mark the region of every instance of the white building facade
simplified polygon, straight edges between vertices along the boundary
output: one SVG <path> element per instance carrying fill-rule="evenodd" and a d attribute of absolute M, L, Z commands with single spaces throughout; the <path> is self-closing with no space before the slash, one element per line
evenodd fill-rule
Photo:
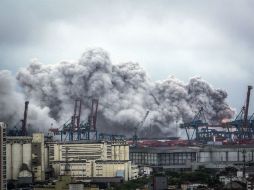
<path fill-rule="evenodd" d="M 6 124 L 2 122 L 0 122 L 0 189 L 5 190 L 7 189 L 7 180 L 6 157 Z"/>

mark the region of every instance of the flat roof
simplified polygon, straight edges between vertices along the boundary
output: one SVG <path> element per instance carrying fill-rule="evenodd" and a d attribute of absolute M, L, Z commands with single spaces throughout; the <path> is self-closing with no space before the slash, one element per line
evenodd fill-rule
<path fill-rule="evenodd" d="M 194 146 L 196 147 L 132 147 L 130 148 L 130 152 L 140 152 L 155 153 L 159 153 L 176 152 L 196 152 L 200 150 L 202 148 Z"/>

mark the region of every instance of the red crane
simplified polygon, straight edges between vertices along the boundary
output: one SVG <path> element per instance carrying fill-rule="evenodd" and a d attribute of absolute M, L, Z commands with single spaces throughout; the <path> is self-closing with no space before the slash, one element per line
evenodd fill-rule
<path fill-rule="evenodd" d="M 98 99 L 92 99 L 92 103 L 91 112 L 89 118 L 89 122 L 90 130 L 92 131 L 96 131 L 96 123 L 97 119 L 98 103 Z"/>

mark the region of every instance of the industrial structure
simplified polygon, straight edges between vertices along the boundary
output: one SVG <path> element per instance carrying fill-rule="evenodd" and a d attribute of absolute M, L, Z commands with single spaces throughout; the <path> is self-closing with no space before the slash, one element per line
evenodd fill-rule
<path fill-rule="evenodd" d="M 232 166 L 240 169 L 244 166 L 244 162 L 249 163 L 254 163 L 254 145 L 206 145 L 204 146 L 176 146 L 168 147 L 170 146 L 148 147 L 132 147 L 130 150 L 130 160 L 135 164 L 142 166 L 149 166 L 156 170 L 162 170 L 185 171 L 192 171 L 196 169 L 201 166 L 208 168 L 220 170 L 228 166 Z"/>
<path fill-rule="evenodd" d="M 129 160 L 129 145 L 124 141 L 115 142 L 103 141 L 74 141 L 72 142 L 49 142 L 45 144 L 48 152 L 52 153 L 49 157 L 48 164 L 48 168 L 50 164 L 54 170 L 56 176 L 65 174 L 65 169 L 66 161 L 67 159 L 70 171 L 70 175 L 82 179 L 86 177 L 123 177 L 123 179 L 127 181 L 132 178 L 131 173 L 131 164 Z M 67 154 L 66 149 L 69 149 Z"/>
<path fill-rule="evenodd" d="M 245 106 L 243 106 L 240 112 L 233 121 L 221 121 L 223 122 L 216 125 L 212 124 L 212 125 L 207 123 L 204 112 L 206 111 L 202 106 L 191 122 L 184 123 L 179 126 L 186 131 L 186 135 L 188 139 L 190 144 L 194 141 L 201 142 L 199 143 L 205 144 L 217 140 L 215 139 L 224 141 L 225 140 L 230 143 L 244 142 L 252 140 L 254 136 L 254 113 L 248 116 L 249 112 L 250 95 L 251 95 L 252 86 L 248 86 L 246 99 Z"/>
<path fill-rule="evenodd" d="M 96 123 L 97 119 L 98 103 L 98 99 L 92 99 L 91 111 L 87 121 L 80 121 L 81 113 L 82 101 L 78 98 L 75 102 L 74 111 L 73 115 L 64 125 L 59 128 L 51 128 L 50 130 L 56 137 L 56 135 L 60 135 L 61 137 L 61 141 L 65 141 L 84 140 L 97 139 L 97 134 Z"/>
<path fill-rule="evenodd" d="M 6 170 L 6 124 L 2 122 L 0 122 L 0 187 L 2 190 L 6 190 L 7 189 L 7 185 Z"/>
<path fill-rule="evenodd" d="M 126 141 L 122 140 L 114 141 L 90 140 L 70 141 L 65 142 L 59 141 L 54 141 L 45 137 L 43 133 L 34 133 L 32 137 L 28 136 L 21 136 L 7 137 L 6 151 L 7 155 L 7 168 L 6 175 L 8 180 L 13 183 L 18 184 L 21 182 L 24 184 L 40 183 L 53 178 L 57 178 L 60 176 L 66 175 L 66 167 L 68 164 L 68 175 L 78 180 L 98 178 L 105 178 L 110 181 L 109 179 L 119 178 L 125 181 L 127 181 L 138 176 L 138 171 L 137 167 L 133 167 L 129 158 L 129 146 Z"/>
<path fill-rule="evenodd" d="M 141 122 L 140 122 L 138 126 L 135 127 L 135 132 L 133 136 L 133 146 L 135 146 L 136 147 L 138 143 L 138 137 L 137 133 L 138 129 L 142 127 L 149 114 L 149 111 L 147 111 L 144 117 Z"/>
<path fill-rule="evenodd" d="M 82 100 L 78 99 L 75 102 L 73 115 L 64 125 L 59 128 L 51 128 L 50 131 L 53 136 L 46 136 L 42 133 L 33 133 L 30 137 L 27 128 L 27 122 L 28 106 L 29 102 L 25 102 L 24 118 L 21 121 L 21 127 L 15 126 L 14 129 L 10 129 L 6 141 L 6 154 L 7 166 L 5 174 L 7 179 L 12 185 L 17 186 L 26 184 L 29 185 L 36 183 L 43 183 L 48 180 L 52 179 L 56 179 L 60 176 L 70 176 L 78 180 L 89 179 L 103 179 L 108 182 L 115 181 L 126 181 L 138 177 L 138 168 L 134 165 L 132 165 L 129 159 L 129 145 L 125 139 L 125 135 L 114 135 L 102 133 L 97 134 L 96 124 L 98 107 L 98 99 L 92 99 L 91 109 L 87 121 L 81 121 Z M 53 140 L 55 136 L 61 136 L 57 139 Z"/>
<path fill-rule="evenodd" d="M 7 179 L 10 180 L 18 180 L 19 178 L 20 169 L 24 164 L 29 172 L 30 170 L 31 172 L 32 158 L 32 137 L 26 136 L 12 136 L 14 137 L 7 136 L 6 152 L 7 154 Z"/>
<path fill-rule="evenodd" d="M 8 136 L 5 137 L 6 124 L 0 123 L 1 156 L 0 179 L 1 190 L 6 188 L 6 180 L 16 186 L 23 184 L 29 185 L 34 184 L 39 184 L 38 189 L 44 189 L 40 185 L 46 183 L 47 189 L 68 189 L 69 185 L 84 187 L 83 181 L 111 183 L 117 181 L 118 183 L 139 177 L 141 169 L 149 171 L 149 175 L 152 170 L 157 171 L 167 170 L 180 171 L 192 171 L 202 166 L 208 168 L 220 170 L 228 166 L 232 166 L 238 168 L 244 168 L 248 164 L 254 164 L 254 114 L 249 115 L 249 105 L 252 86 L 248 86 L 247 95 L 245 105 L 237 116 L 234 121 L 228 121 L 214 125 L 208 123 L 205 116 L 205 108 L 201 107 L 193 119 L 189 122 L 181 124 L 179 127 L 185 130 L 187 136 L 187 140 L 182 140 L 178 138 L 152 139 L 142 139 L 138 138 L 138 130 L 142 127 L 149 114 L 148 110 L 135 129 L 133 138 L 127 141 L 124 135 L 105 133 L 98 133 L 96 124 L 97 120 L 98 104 L 98 99 L 92 99 L 90 109 L 90 114 L 86 120 L 81 121 L 82 99 L 76 99 L 74 103 L 74 110 L 72 115 L 66 123 L 58 128 L 52 128 L 49 130 L 53 136 L 46 136 L 42 133 L 37 133 L 29 134 L 27 117 L 29 101 L 25 102 L 24 116 L 21 122 L 21 127 L 17 126 L 8 132 Z M 47 183 L 56 180 L 53 186 Z M 151 96 L 156 100 L 155 96 Z M 61 180 L 65 180 L 64 184 Z"/>
<path fill-rule="evenodd" d="M 27 123 L 28 109 L 29 101 L 25 101 L 24 115 L 22 119 L 18 121 L 16 125 L 12 128 L 14 129 L 8 129 L 7 134 L 8 132 L 8 136 L 27 136 L 28 134 Z M 21 127 L 20 125 L 21 123 Z"/>

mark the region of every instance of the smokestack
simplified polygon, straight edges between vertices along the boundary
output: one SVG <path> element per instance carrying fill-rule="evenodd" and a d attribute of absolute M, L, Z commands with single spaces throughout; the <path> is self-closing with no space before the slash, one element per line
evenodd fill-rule
<path fill-rule="evenodd" d="M 244 118 L 244 127 L 246 127 L 247 129 L 248 125 L 248 114 L 249 104 L 250 94 L 252 87 L 253 86 L 248 86 L 247 95 L 246 103 L 245 107 Z"/>
<path fill-rule="evenodd" d="M 82 103 L 80 99 L 79 102 L 79 109 L 77 119 L 77 127 L 79 130 L 80 126 L 80 121 L 81 113 L 81 109 Z"/>
<path fill-rule="evenodd" d="M 74 111 L 74 113 L 71 120 L 71 125 L 73 130 L 74 130 L 76 122 L 76 119 L 77 115 L 76 117 L 77 108 L 77 104 L 78 100 L 75 100 Z"/>
<path fill-rule="evenodd" d="M 29 101 L 26 101 L 25 104 L 24 117 L 22 121 L 22 135 L 25 136 L 27 135 L 27 131 L 26 127 L 27 121 L 27 117 L 28 107 Z"/>
<path fill-rule="evenodd" d="M 96 128 L 97 115 L 98 107 L 98 99 L 92 99 L 92 105 L 91 112 L 91 116 L 90 123 L 91 121 L 90 125 L 91 129 L 93 129 L 95 132 Z"/>

